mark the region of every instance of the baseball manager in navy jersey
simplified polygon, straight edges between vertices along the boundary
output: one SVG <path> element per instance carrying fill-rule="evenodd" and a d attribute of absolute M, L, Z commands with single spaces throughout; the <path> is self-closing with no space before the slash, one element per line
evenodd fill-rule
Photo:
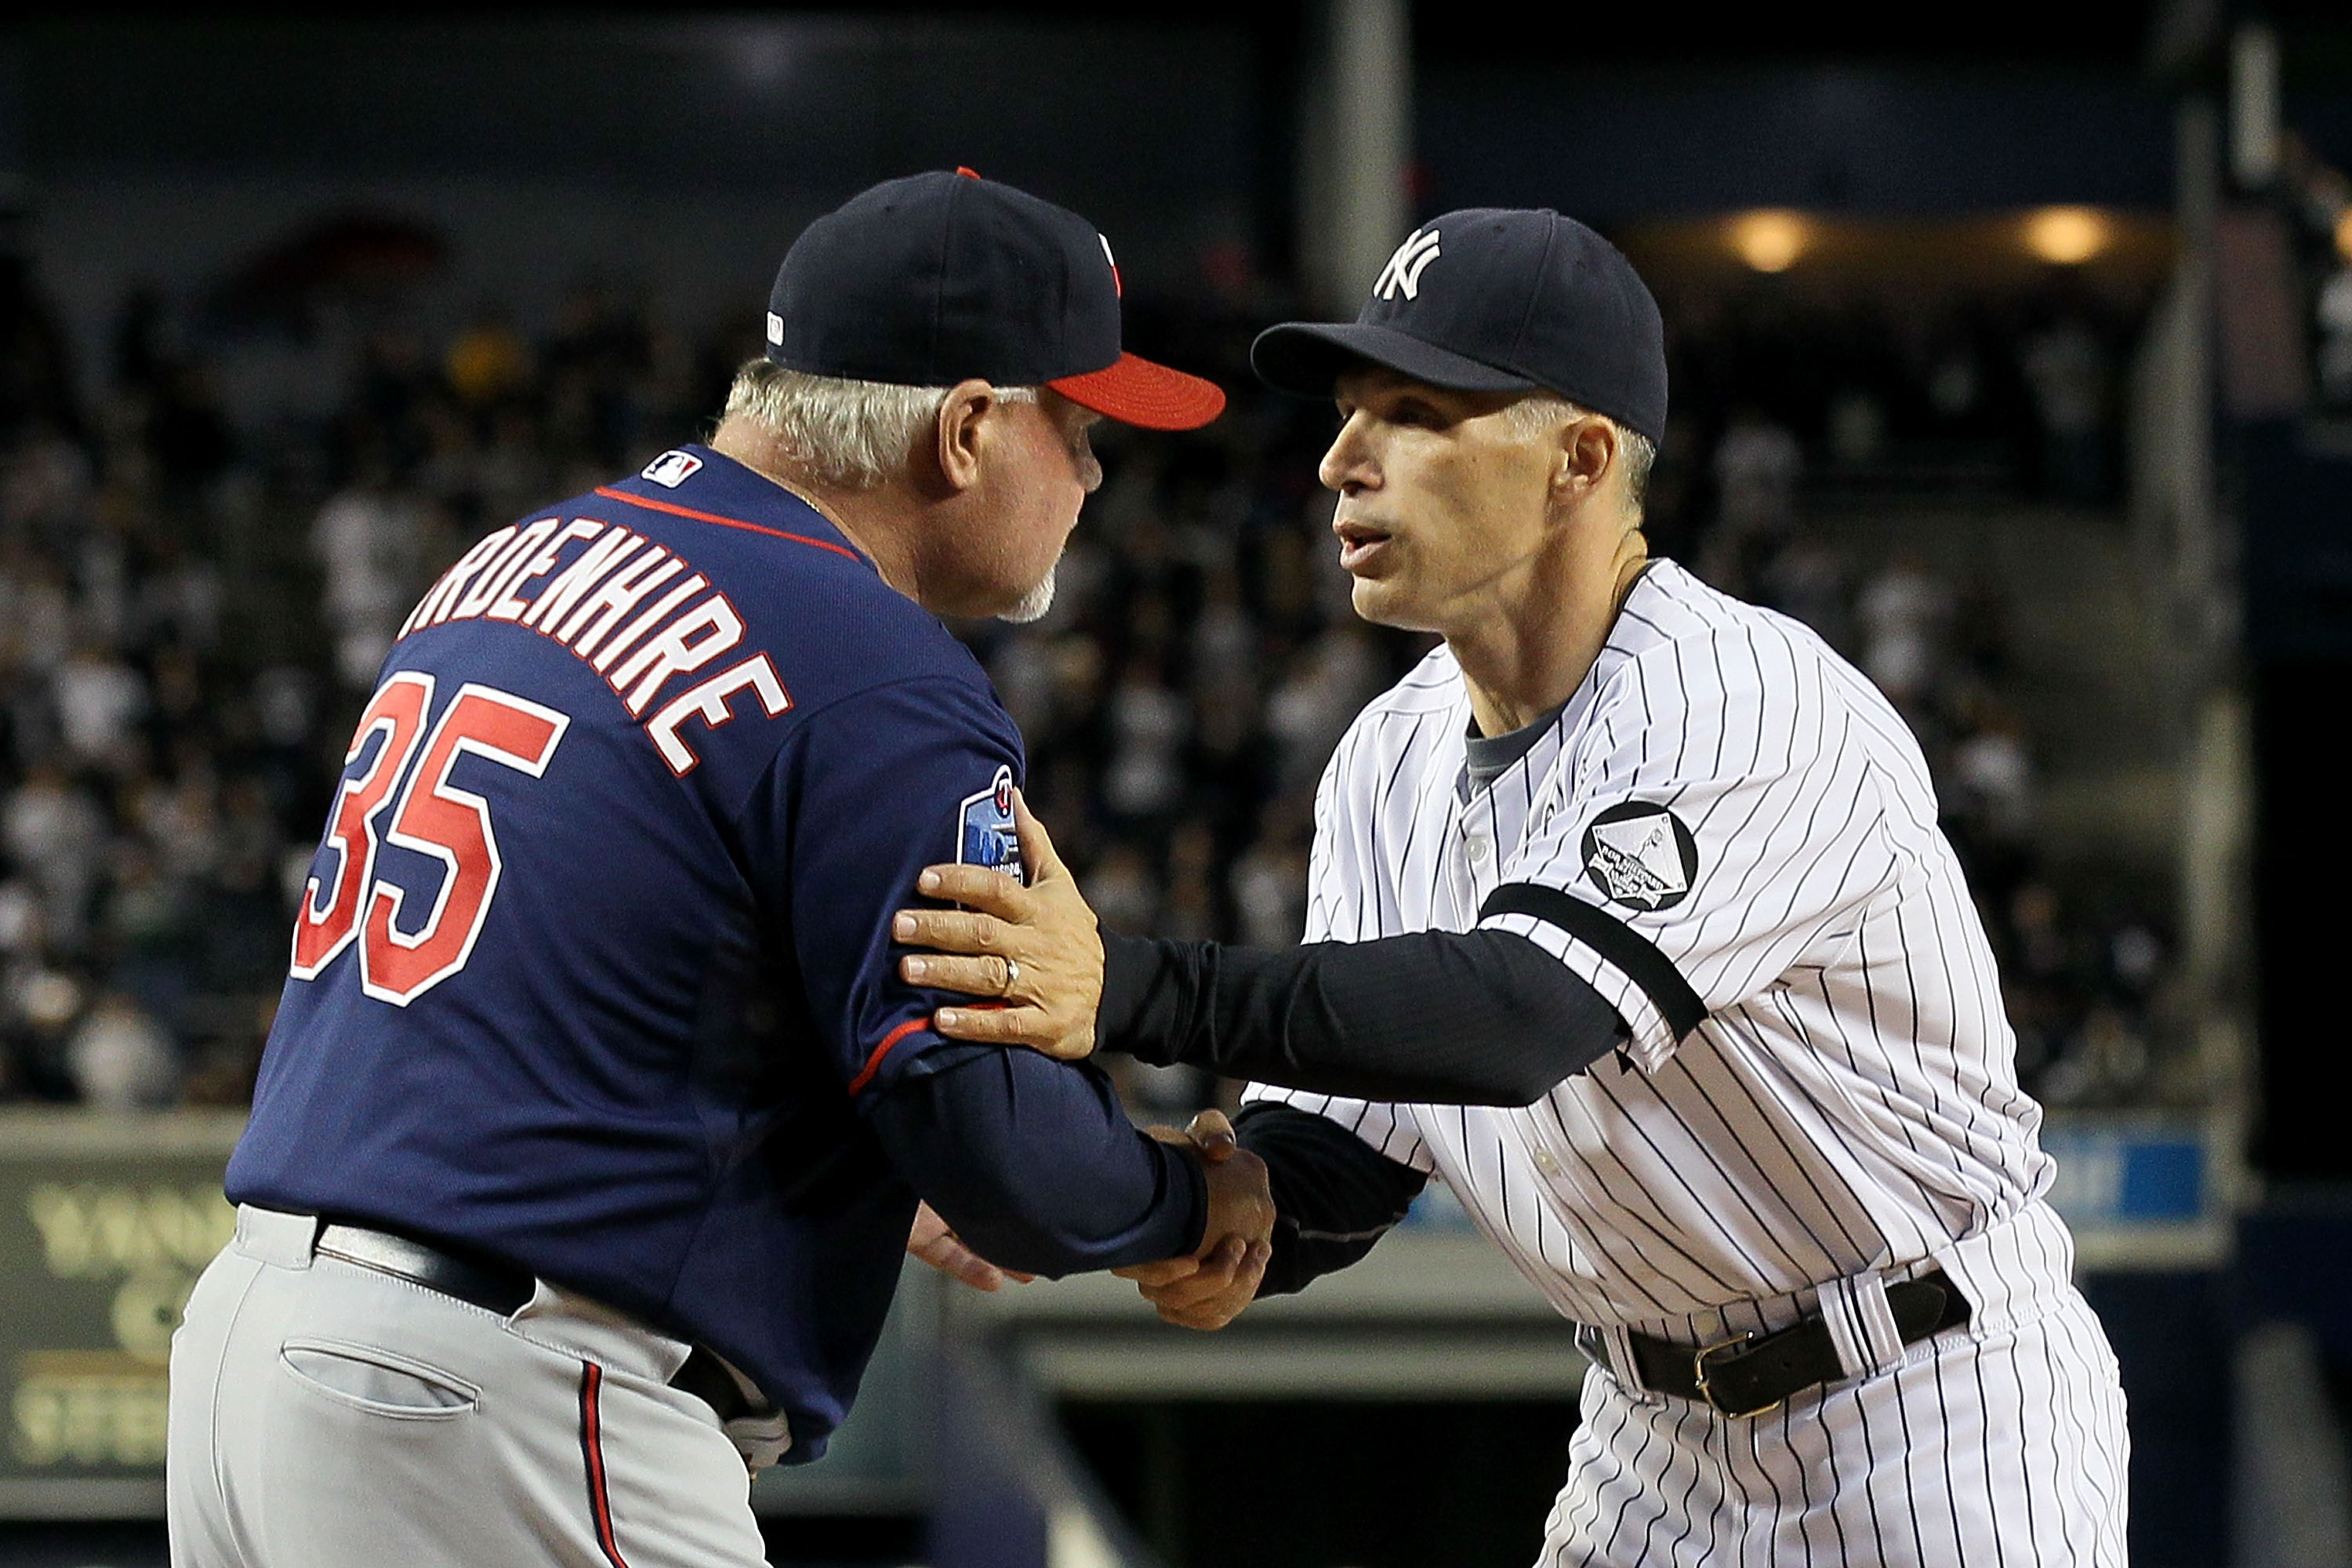
<path fill-rule="evenodd" d="M 173 1349 L 168 1490 L 173 1563 L 226 1568 L 554 1563 L 751 1567 L 766 1559 L 747 1498 L 746 1466 L 816 1459 L 848 1408 L 887 1311 L 920 1197 L 974 1249 L 1005 1266 L 1055 1275 L 1210 1252 L 1229 1276 L 1263 1250 L 1272 1218 L 1262 1164 L 1139 1133 L 1097 1068 L 939 1035 L 932 994 L 898 976 L 888 921 L 933 860 L 1020 871 L 1013 811 L 1023 745 L 981 669 L 936 616 L 1037 616 L 1097 468 L 1087 434 L 1097 416 L 1167 430 L 1204 425 L 1223 405 L 1212 384 L 1121 353 L 1118 272 L 1108 243 L 1083 218 L 1003 185 L 944 173 L 878 185 L 809 227 L 785 258 L 772 298 L 766 356 L 742 368 L 713 439 L 490 533 L 462 556 L 408 617 L 358 727 L 299 911 L 289 979 L 226 1189 L 240 1209 L 235 1238 L 201 1278 Z"/>
<path fill-rule="evenodd" d="M 2072 1237 L 2045 1197 L 2054 1172 L 2018 1078 L 1991 953 L 1948 843 L 1920 750 L 1884 697 L 1804 626 L 1720 594 L 1645 547 L 1642 489 L 1667 411 L 1662 318 L 1645 286 L 1608 242 L 1558 213 L 1483 209 L 1441 215 L 1398 247 L 1356 322 L 1273 327 L 1252 356 L 1270 384 L 1336 403 L 1339 426 L 1319 468 L 1358 613 L 1443 640 L 1340 739 L 1318 790 L 1305 944 L 1283 952 L 1104 937 L 1067 887 L 941 865 L 922 884 L 972 908 L 908 911 L 902 935 L 955 955 L 902 959 L 908 978 L 1007 998 L 1013 1007 L 942 1014 L 951 1034 L 1078 1054 L 1091 1042 L 1260 1080 L 1237 1120 L 1239 1144 L 1267 1163 L 1278 1216 L 1269 1264 L 1228 1278 L 1180 1260 L 1134 1270 L 1165 1317 L 1203 1329 L 1360 1258 L 1434 1178 L 1579 1331 L 1591 1360 L 1567 1480 L 1547 1525 L 1542 1564 L 2122 1564 L 2128 1441 L 2115 1359 L 2071 1277 Z"/>

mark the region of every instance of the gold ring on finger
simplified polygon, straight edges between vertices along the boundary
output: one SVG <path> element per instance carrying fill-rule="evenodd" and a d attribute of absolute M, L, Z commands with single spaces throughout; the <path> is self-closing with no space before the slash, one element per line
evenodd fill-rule
<path fill-rule="evenodd" d="M 1004 960 L 1006 972 L 1003 994 L 1009 995 L 1014 986 L 1018 984 L 1021 973 L 1017 959 L 1008 957 Z"/>

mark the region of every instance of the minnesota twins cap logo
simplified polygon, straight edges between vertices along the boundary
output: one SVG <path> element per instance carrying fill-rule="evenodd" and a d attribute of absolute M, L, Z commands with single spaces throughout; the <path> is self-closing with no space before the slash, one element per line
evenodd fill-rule
<path fill-rule="evenodd" d="M 1388 260 L 1373 288 L 1374 297 L 1393 301 L 1400 290 L 1407 300 L 1416 300 L 1422 273 L 1441 253 L 1439 230 L 1430 228 L 1417 229 L 1402 243 Z"/>
<path fill-rule="evenodd" d="M 967 797 L 960 805 L 957 863 L 988 867 L 1026 882 L 1013 808 L 1013 780 L 1009 765 L 1000 765 L 989 788 Z"/>
<path fill-rule="evenodd" d="M 1613 902 L 1649 912 L 1673 908 L 1685 899 L 1696 874 L 1698 858 L 1694 837 L 1667 807 L 1648 802 L 1625 802 L 1602 811 L 1588 827 L 1581 844 L 1588 879 Z"/>

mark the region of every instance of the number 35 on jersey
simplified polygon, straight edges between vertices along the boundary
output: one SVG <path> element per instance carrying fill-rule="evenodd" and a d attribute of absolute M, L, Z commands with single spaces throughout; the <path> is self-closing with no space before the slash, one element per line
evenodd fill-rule
<path fill-rule="evenodd" d="M 465 967 L 497 894 L 502 863 L 488 800 L 450 782 L 459 757 L 471 754 L 536 778 L 542 776 L 570 724 L 567 714 L 478 683 L 466 683 L 426 732 L 436 686 L 430 674 L 403 670 L 387 679 L 364 710 L 345 759 L 346 768 L 368 759 L 341 784 L 320 856 L 306 886 L 293 936 L 291 974 L 312 980 L 357 940 L 362 988 L 368 996 L 404 1006 Z M 421 915 L 407 903 L 413 890 L 379 873 L 380 851 L 385 843 L 430 857 L 443 867 L 437 890 Z"/>

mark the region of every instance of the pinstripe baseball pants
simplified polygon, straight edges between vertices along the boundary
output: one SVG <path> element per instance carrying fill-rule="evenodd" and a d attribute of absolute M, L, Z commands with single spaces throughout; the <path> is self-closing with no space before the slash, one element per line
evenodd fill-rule
<path fill-rule="evenodd" d="M 2125 1568 L 2128 1438 L 2117 1366 L 2095 1315 L 2066 1278 L 2019 1276 L 2016 1255 L 1993 1258 L 1981 1247 L 1951 1270 L 1977 1304 L 1970 1325 L 1914 1344 L 1890 1370 L 1802 1393 L 1780 1407 L 1743 1419 L 1627 1384 L 1598 1365 L 1586 1379 L 1567 1483 L 1549 1520 L 1541 1568 L 1898 1565 L 1907 1568 Z"/>

